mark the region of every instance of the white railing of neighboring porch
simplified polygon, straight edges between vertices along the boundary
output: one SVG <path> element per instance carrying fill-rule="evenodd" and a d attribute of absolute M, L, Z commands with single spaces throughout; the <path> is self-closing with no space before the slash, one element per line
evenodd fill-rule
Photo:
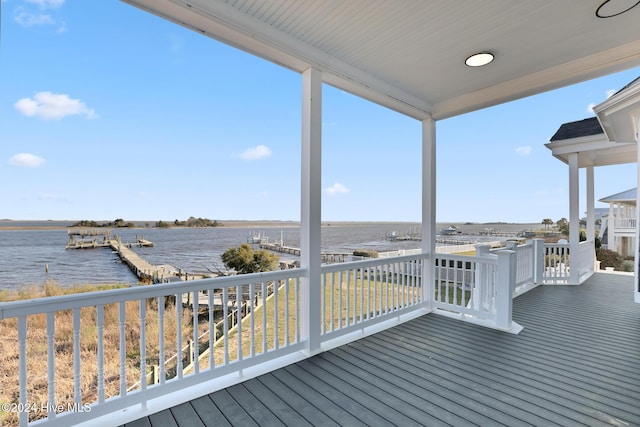
<path fill-rule="evenodd" d="M 614 221 L 615 228 L 616 230 L 621 229 L 635 229 L 636 227 L 636 218 L 632 217 L 616 217 Z"/>
<path fill-rule="evenodd" d="M 301 327 L 311 321 L 301 307 L 307 272 L 304 268 L 280 271 L 71 295 L 0 304 L 0 329 L 5 342 L 16 342 L 14 350 L 19 359 L 16 369 L 18 408 L 26 409 L 15 414 L 23 426 L 39 417 L 42 425 L 64 425 L 93 419 L 137 405 L 142 409 L 154 399 L 232 374 L 239 378 L 250 369 L 272 367 L 280 357 L 303 358 L 307 342 Z M 545 245 L 538 239 L 524 245 L 511 244 L 509 249 L 490 252 L 489 246 L 477 245 L 477 257 L 436 253 L 432 258 L 419 254 L 321 266 L 320 284 L 319 337 L 322 349 L 336 341 L 351 339 L 349 333 L 363 333 L 369 326 L 384 327 L 383 321 L 397 321 L 430 311 L 513 332 L 520 327 L 511 320 L 512 297 L 542 283 L 559 283 L 568 280 L 568 244 Z M 38 396 L 26 393 L 39 387 L 47 389 L 43 401 L 33 412 L 28 410 Z M 422 278 L 428 262 L 432 262 L 434 282 L 425 288 Z M 29 328 L 38 323 L 46 328 L 46 337 L 32 337 Z M 195 355 L 184 354 L 187 340 L 193 340 Z M 580 256 L 588 254 L 593 241 L 580 246 Z M 62 377 L 61 366 L 71 365 L 71 377 Z M 147 380 L 151 366 L 160 371 L 153 381 Z M 249 310 L 235 310 L 239 302 L 249 302 Z M 222 312 L 222 321 L 213 318 L 216 305 Z M 227 320 L 234 311 L 238 321 L 234 327 Z M 188 294 L 191 304 L 183 304 L 183 296 Z M 42 363 L 34 369 L 33 357 Z M 187 371 L 188 360 L 194 362 Z M 217 326 L 222 330 L 211 334 Z"/>

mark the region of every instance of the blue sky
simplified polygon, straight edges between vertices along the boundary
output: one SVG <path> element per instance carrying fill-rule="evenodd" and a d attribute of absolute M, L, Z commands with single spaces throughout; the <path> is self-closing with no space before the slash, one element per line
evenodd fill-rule
<path fill-rule="evenodd" d="M 0 219 L 184 220 L 191 216 L 222 220 L 245 219 L 299 220 L 301 76 L 114 0 L 2 0 L 0 54 Z M 437 123 L 437 220 L 441 222 L 539 222 L 544 218 L 568 217 L 568 167 L 553 157 L 544 145 L 562 123 L 592 116 L 589 108 L 640 75 L 638 68 L 577 85 L 446 120 Z M 420 159 L 421 123 L 326 85 L 323 90 L 323 221 L 420 221 Z M 636 186 L 636 164 L 595 168 L 595 195 L 598 199 Z"/>

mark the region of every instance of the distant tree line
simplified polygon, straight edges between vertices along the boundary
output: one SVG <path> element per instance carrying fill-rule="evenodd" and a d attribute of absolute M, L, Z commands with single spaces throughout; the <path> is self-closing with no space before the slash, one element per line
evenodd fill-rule
<path fill-rule="evenodd" d="M 100 227 L 123 228 L 130 228 L 138 226 L 132 222 L 125 222 L 123 219 L 119 218 L 111 222 L 107 222 L 99 223 L 95 221 L 91 220 L 82 220 L 72 225 L 72 227 L 86 227 L 95 228 Z"/>
<path fill-rule="evenodd" d="M 180 227 L 218 227 L 223 225 L 222 223 L 216 220 L 212 220 L 205 218 L 196 218 L 192 216 L 185 221 L 179 221 L 177 218 L 173 223 L 162 221 L 156 222 L 155 227 L 159 228 Z"/>

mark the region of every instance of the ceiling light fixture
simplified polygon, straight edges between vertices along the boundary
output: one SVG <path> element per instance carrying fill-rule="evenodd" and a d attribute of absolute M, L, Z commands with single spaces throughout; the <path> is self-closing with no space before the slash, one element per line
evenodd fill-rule
<path fill-rule="evenodd" d="M 595 15 L 599 18 L 609 18 L 620 15 L 626 12 L 639 5 L 640 1 L 634 0 L 605 0 L 596 10 Z"/>
<path fill-rule="evenodd" d="M 484 66 L 490 63 L 494 60 L 494 55 L 489 52 L 482 52 L 471 55 L 465 59 L 465 64 L 470 67 L 479 67 Z"/>

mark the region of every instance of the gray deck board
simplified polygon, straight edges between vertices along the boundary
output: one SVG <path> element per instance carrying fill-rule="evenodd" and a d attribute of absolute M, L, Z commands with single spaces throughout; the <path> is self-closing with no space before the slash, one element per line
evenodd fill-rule
<path fill-rule="evenodd" d="M 194 408 L 190 403 L 183 403 L 185 404 L 178 405 L 170 409 L 171 414 L 179 427 L 204 427 L 205 425 L 201 419 L 200 416 Z"/>
<path fill-rule="evenodd" d="M 222 413 L 210 398 L 208 395 L 190 401 L 190 403 L 194 409 L 198 414 L 205 425 L 214 425 L 222 427 L 231 425 Z"/>
<path fill-rule="evenodd" d="M 518 335 L 503 333 L 436 315 L 427 315 L 259 377 L 136 421 L 128 426 L 186 425 L 190 419 L 208 425 L 353 425 L 382 426 L 392 425 L 523 426 L 595 426 L 640 425 L 640 304 L 633 304 L 632 277 L 597 273 L 582 286 L 542 286 L 514 299 L 514 319 L 526 328 Z"/>

